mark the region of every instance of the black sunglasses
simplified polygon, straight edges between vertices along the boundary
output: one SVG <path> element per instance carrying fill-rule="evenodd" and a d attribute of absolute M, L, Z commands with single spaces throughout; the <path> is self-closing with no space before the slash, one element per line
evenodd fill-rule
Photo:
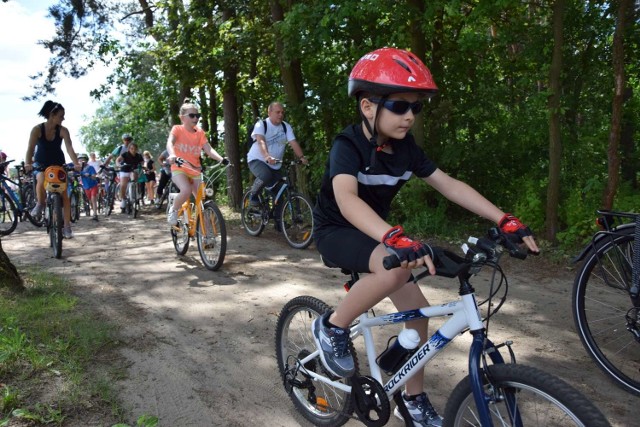
<path fill-rule="evenodd" d="M 411 103 L 411 102 L 400 100 L 384 100 L 383 106 L 388 110 L 394 113 L 399 115 L 403 115 L 407 113 L 410 108 L 414 115 L 420 113 L 423 107 L 423 102 L 419 101 Z M 378 104 L 382 103 L 382 99 L 376 98 L 369 98 L 369 101 Z"/>
<path fill-rule="evenodd" d="M 201 114 L 197 113 L 189 113 L 185 115 L 192 119 L 197 118 L 199 119 L 201 116 Z"/>

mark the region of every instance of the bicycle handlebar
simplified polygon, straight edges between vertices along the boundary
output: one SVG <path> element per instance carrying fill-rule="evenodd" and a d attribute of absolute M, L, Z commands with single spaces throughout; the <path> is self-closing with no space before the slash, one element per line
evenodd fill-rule
<path fill-rule="evenodd" d="M 433 261 L 436 268 L 436 275 L 451 278 L 457 277 L 464 273 L 469 271 L 473 266 L 480 266 L 497 259 L 505 248 L 511 257 L 524 260 L 527 256 L 528 252 L 523 251 L 517 244 L 519 239 L 517 236 L 500 231 L 496 226 L 488 230 L 487 237 L 479 238 L 470 237 L 468 243 L 472 246 L 463 245 L 466 254 L 464 258 L 443 248 L 435 246 L 431 248 L 435 258 Z M 389 255 L 383 259 L 383 267 L 388 270 L 400 266 L 400 261 L 398 257 L 394 255 Z"/>

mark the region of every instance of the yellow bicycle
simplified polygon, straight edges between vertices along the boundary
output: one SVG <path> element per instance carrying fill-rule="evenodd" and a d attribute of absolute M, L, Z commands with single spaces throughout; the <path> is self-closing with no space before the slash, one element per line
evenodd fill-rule
<path fill-rule="evenodd" d="M 212 184 L 223 172 L 225 167 L 213 166 L 219 170 L 211 174 L 204 180 L 200 182 L 195 199 L 187 200 L 178 211 L 177 215 L 178 223 L 171 227 L 171 234 L 175 249 L 178 255 L 186 254 L 191 239 L 195 237 L 197 241 L 199 253 L 206 268 L 213 271 L 218 270 L 222 265 L 226 254 L 227 236 L 225 222 L 220 210 L 214 201 L 206 198 L 213 196 Z M 175 162 L 180 166 L 184 163 L 191 163 L 178 157 Z"/>

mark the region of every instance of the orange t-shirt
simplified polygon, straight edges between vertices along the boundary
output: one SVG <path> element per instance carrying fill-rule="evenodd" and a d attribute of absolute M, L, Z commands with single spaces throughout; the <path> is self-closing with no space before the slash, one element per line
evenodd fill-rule
<path fill-rule="evenodd" d="M 175 138 L 173 147 L 175 155 L 186 160 L 195 166 L 200 166 L 200 155 L 203 147 L 207 142 L 206 136 L 202 128 L 196 127 L 194 132 L 187 131 L 183 125 L 176 125 L 171 129 L 171 133 Z M 181 168 L 174 164 L 171 167 L 172 173 L 177 171 L 186 173 L 190 175 L 199 174 L 200 170 L 195 170 L 187 164 L 183 164 Z"/>

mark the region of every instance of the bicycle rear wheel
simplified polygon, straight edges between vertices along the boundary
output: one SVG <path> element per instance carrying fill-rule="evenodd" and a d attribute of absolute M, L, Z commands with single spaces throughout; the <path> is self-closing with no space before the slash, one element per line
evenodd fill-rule
<path fill-rule="evenodd" d="M 615 381 L 617 385 L 636 395 L 640 395 L 640 343 L 637 337 L 640 332 L 640 305 L 638 300 L 633 300 L 629 293 L 632 277 L 634 249 L 634 226 L 616 229 L 613 239 L 605 237 L 598 242 L 596 250 L 589 253 L 577 274 L 574 284 L 572 306 L 575 325 L 581 340 L 589 355 L 604 372 Z"/>
<path fill-rule="evenodd" d="M 484 381 L 485 396 L 488 400 L 490 412 L 494 426 L 529 426 L 559 427 L 576 426 L 604 427 L 610 425 L 602 413 L 582 394 L 558 378 L 532 367 L 514 364 L 489 365 Z M 474 426 L 481 426 L 477 416 L 478 412 L 471 388 L 471 379 L 467 376 L 455 388 L 447 402 L 443 425 L 447 427 Z"/>
<path fill-rule="evenodd" d="M 263 205 L 262 200 L 260 206 L 256 207 L 252 207 L 250 201 L 250 191 L 247 191 L 243 197 L 241 217 L 244 230 L 250 235 L 256 237 L 262 233 L 266 225 L 263 219 L 264 215 L 263 210 Z"/>
<path fill-rule="evenodd" d="M 199 218 L 196 227 L 196 232 L 198 248 L 201 258 L 206 268 L 213 271 L 218 270 L 223 264 L 226 252 L 227 239 L 225 222 L 222 214 L 216 204 L 211 201 L 204 202 L 202 215 L 203 223 L 201 224 Z"/>
<path fill-rule="evenodd" d="M 8 235 L 16 229 L 18 221 L 18 212 L 15 204 L 12 198 L 1 189 L 0 190 L 0 235 Z"/>
<path fill-rule="evenodd" d="M 278 318 L 275 341 L 278 367 L 285 389 L 297 409 L 304 417 L 315 425 L 324 426 L 340 426 L 347 422 L 354 409 L 354 403 L 351 394 L 319 381 L 312 381 L 307 372 L 312 371 L 327 377 L 333 376 L 325 369 L 319 356 L 299 367 L 298 361 L 306 357 L 317 350 L 311 327 L 314 320 L 329 310 L 329 306 L 320 300 L 309 296 L 301 296 L 293 299 L 284 306 Z M 358 376 L 358 364 L 356 354 L 352 344 L 350 344 L 356 370 Z M 335 379 L 350 386 L 350 378 Z"/>
<path fill-rule="evenodd" d="M 49 216 L 50 220 L 50 224 L 49 231 L 51 246 L 53 249 L 54 258 L 61 258 L 62 252 L 62 247 L 63 233 L 62 235 L 63 222 L 62 196 L 54 192 L 51 196 L 51 203 L 50 207 L 51 211 Z"/>
<path fill-rule="evenodd" d="M 287 242 L 294 248 L 301 249 L 307 248 L 311 244 L 312 240 L 313 220 L 312 205 L 306 196 L 299 193 L 292 192 L 288 200 L 285 200 L 280 219 L 281 223 L 281 229 Z"/>
<path fill-rule="evenodd" d="M 184 223 L 182 216 L 182 211 L 178 216 L 178 221 L 177 225 L 171 227 L 171 234 L 175 250 L 177 254 L 181 256 L 185 254 L 188 250 L 190 241 L 188 223 Z"/>

